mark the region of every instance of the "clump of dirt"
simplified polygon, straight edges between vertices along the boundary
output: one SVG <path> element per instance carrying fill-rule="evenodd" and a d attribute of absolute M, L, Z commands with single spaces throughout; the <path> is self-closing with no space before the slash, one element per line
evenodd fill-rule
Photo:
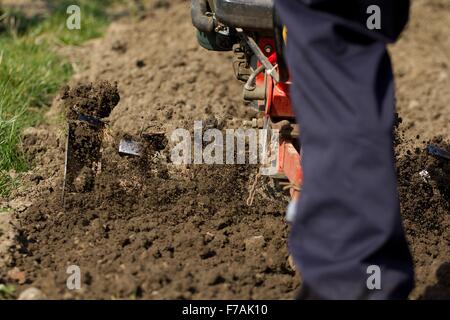
<path fill-rule="evenodd" d="M 101 81 L 95 84 L 92 83 L 88 84 L 80 84 L 71 89 L 69 86 L 65 86 L 62 90 L 61 95 L 61 99 L 64 103 L 66 114 L 66 118 L 69 120 L 79 120 L 78 114 L 80 114 L 97 118 L 104 118 L 108 117 L 114 108 L 121 101 L 116 82 L 113 86 L 109 81 Z"/>

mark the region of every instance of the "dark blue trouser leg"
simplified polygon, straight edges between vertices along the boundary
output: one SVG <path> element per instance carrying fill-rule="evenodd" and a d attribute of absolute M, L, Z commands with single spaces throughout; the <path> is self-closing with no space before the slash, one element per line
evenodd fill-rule
<path fill-rule="evenodd" d="M 393 148 L 392 132 L 395 113 L 394 84 L 390 61 L 385 44 L 378 35 L 371 37 L 363 24 L 312 7 L 314 3 L 325 4 L 334 0 L 276 0 L 278 13 L 288 29 L 287 58 L 293 82 L 291 94 L 301 131 L 301 142 L 303 155 L 304 183 L 290 239 L 290 250 L 302 273 L 304 284 L 317 296 L 328 299 L 402 299 L 407 297 L 413 285 L 413 275 L 412 262 L 405 238 L 400 216 Z M 372 264 L 381 268 L 381 290 L 369 290 L 366 284 L 368 277 L 367 268 Z M 344 6 L 345 1 L 338 1 Z"/>

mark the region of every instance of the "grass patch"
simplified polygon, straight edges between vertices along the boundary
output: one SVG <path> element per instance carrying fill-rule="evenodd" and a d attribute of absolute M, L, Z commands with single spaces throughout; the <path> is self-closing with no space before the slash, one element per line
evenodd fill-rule
<path fill-rule="evenodd" d="M 49 99 L 69 77 L 71 73 L 70 65 L 64 62 L 54 53 L 49 51 L 48 47 L 34 43 L 25 39 L 0 39 L 0 151 L 1 155 L 0 162 L 0 168 L 6 170 L 13 169 L 20 172 L 26 169 L 26 164 L 18 148 L 20 141 L 20 133 L 23 128 L 37 124 L 42 118 L 42 110 L 48 103 Z"/>
<path fill-rule="evenodd" d="M 101 36 L 109 21 L 107 10 L 109 6 L 118 1 L 116 0 L 52 0 L 49 5 L 52 15 L 36 27 L 32 29 L 31 36 L 47 38 L 47 40 L 59 42 L 63 44 L 77 45 L 87 40 Z M 72 5 L 78 5 L 81 10 L 81 30 L 69 30 L 66 26 L 66 21 L 68 17 L 67 8 Z"/>
<path fill-rule="evenodd" d="M 0 299 L 12 299 L 14 298 L 14 294 L 16 290 L 16 289 L 14 286 L 10 285 L 0 284 Z"/>
<path fill-rule="evenodd" d="M 4 9 L 2 14 L 0 9 L 0 196 L 7 196 L 14 185 L 14 179 L 10 178 L 8 171 L 13 170 L 20 172 L 27 170 L 28 166 L 20 150 L 21 133 L 24 128 L 35 125 L 42 121 L 44 112 L 48 106 L 50 100 L 64 82 L 68 80 L 72 74 L 71 65 L 56 54 L 55 47 L 62 45 L 78 45 L 91 38 L 99 37 L 103 32 L 109 20 L 106 10 L 115 0 L 48 0 L 48 15 L 44 16 L 28 17 L 17 11 Z M 67 7 L 74 4 L 79 5 L 81 12 L 81 30 L 70 30 L 66 27 Z"/>
<path fill-rule="evenodd" d="M 6 207 L 0 207 L 0 215 L 3 214 L 9 213 L 11 210 L 10 208 Z M 0 233 L 2 232 L 0 228 Z M 2 235 L 1 233 L 0 236 Z"/>
<path fill-rule="evenodd" d="M 19 182 L 17 178 L 12 178 L 8 173 L 3 170 L 0 170 L 0 197 L 5 196 L 7 196 L 12 190 L 14 188 L 19 185 L 18 184 Z M 0 213 L 1 211 L 3 209 L 0 209 Z"/>

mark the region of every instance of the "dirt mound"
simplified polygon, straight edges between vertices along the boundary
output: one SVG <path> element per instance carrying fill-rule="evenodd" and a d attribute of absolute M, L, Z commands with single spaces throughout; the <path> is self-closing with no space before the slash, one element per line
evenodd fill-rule
<path fill-rule="evenodd" d="M 61 98 L 64 102 L 66 113 L 66 118 L 69 120 L 78 120 L 78 114 L 99 118 L 104 118 L 108 117 L 114 108 L 120 101 L 120 96 L 118 92 L 117 83 L 113 85 L 106 81 L 101 81 L 97 84 L 80 84 L 71 89 L 68 85 L 62 89 Z"/>

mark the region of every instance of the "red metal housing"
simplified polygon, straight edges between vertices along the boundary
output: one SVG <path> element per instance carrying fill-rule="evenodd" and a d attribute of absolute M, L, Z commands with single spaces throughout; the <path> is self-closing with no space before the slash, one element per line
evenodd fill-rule
<path fill-rule="evenodd" d="M 264 116 L 272 120 L 286 119 L 294 122 L 295 118 L 289 93 L 290 82 L 282 83 L 274 83 L 272 77 L 266 74 L 260 74 L 255 81 L 258 86 L 264 85 L 266 89 L 266 95 L 264 103 L 261 107 L 264 108 Z M 287 139 L 283 138 L 279 140 L 277 160 L 277 172 L 276 176 L 285 176 L 289 181 L 291 197 L 295 199 L 299 196 L 301 185 L 303 181 L 303 174 L 301 164 L 301 157 L 299 152 L 295 147 L 295 138 Z M 274 49 L 274 40 L 269 38 L 264 38 L 259 41 L 259 45 L 261 49 L 265 54 L 273 65 L 276 65 L 277 57 Z"/>

